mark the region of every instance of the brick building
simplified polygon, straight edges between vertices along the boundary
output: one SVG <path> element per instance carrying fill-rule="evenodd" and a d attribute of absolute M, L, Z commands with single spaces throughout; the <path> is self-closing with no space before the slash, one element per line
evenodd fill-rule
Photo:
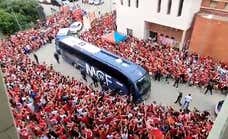
<path fill-rule="evenodd" d="M 190 43 L 190 50 L 204 56 L 210 56 L 214 58 L 228 64 L 228 0 L 203 0 L 202 3 L 200 10 L 196 15 L 193 25 L 193 28 Z"/>

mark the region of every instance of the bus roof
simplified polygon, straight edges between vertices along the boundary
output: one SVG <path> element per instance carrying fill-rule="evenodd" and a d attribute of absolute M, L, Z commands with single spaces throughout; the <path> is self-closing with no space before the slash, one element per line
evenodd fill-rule
<path fill-rule="evenodd" d="M 60 41 L 67 45 L 89 55 L 94 58 L 98 59 L 100 61 L 112 66 L 113 67 L 121 72 L 129 78 L 130 80 L 135 81 L 141 78 L 146 72 L 142 67 L 134 63 L 122 58 L 103 49 L 99 48 L 96 46 L 86 42 L 78 38 L 72 36 L 68 36 L 64 38 Z"/>

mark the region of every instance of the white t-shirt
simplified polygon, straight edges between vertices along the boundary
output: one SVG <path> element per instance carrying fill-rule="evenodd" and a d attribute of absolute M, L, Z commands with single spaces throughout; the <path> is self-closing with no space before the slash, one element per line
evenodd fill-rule
<path fill-rule="evenodd" d="M 33 104 L 34 103 L 28 103 L 27 105 L 28 109 L 29 107 L 31 111 L 34 112 L 35 108 Z"/>
<path fill-rule="evenodd" d="M 113 135 L 109 135 L 108 133 L 107 138 L 108 139 L 113 139 Z"/>
<path fill-rule="evenodd" d="M 121 136 L 122 139 L 128 139 L 128 133 L 122 133 Z"/>
<path fill-rule="evenodd" d="M 41 139 L 50 139 L 45 135 L 44 135 L 39 138 Z"/>
<path fill-rule="evenodd" d="M 185 97 L 185 101 L 187 102 L 191 102 L 192 101 L 192 97 L 188 95 L 186 96 Z"/>

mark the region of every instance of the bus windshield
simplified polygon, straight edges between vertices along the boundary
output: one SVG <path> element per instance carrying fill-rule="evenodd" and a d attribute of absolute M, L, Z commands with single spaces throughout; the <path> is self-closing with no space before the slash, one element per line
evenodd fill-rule
<path fill-rule="evenodd" d="M 142 77 L 142 78 L 138 80 L 136 84 L 139 91 L 139 92 L 143 94 L 147 92 L 148 91 L 149 91 L 151 84 L 150 78 L 149 74 L 146 74 L 146 75 Z"/>

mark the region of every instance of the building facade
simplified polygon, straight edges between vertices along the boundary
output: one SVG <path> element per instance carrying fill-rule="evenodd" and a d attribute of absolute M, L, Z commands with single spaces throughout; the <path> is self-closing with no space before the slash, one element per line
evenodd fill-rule
<path fill-rule="evenodd" d="M 228 0 L 203 0 L 200 10 L 196 15 L 195 21 L 194 21 L 190 44 L 190 50 L 199 54 L 203 56 L 209 56 L 213 58 L 228 64 L 228 47 L 227 43 L 228 35 Z"/>
<path fill-rule="evenodd" d="M 116 18 L 117 28 L 118 32 L 125 34 L 132 35 L 140 39 L 146 39 L 151 38 L 155 40 L 159 41 L 163 44 L 168 45 L 173 45 L 182 48 L 186 44 L 189 39 L 191 33 L 190 29 L 194 16 L 200 9 L 201 4 L 202 0 L 117 0 L 116 3 L 117 20 Z"/>

